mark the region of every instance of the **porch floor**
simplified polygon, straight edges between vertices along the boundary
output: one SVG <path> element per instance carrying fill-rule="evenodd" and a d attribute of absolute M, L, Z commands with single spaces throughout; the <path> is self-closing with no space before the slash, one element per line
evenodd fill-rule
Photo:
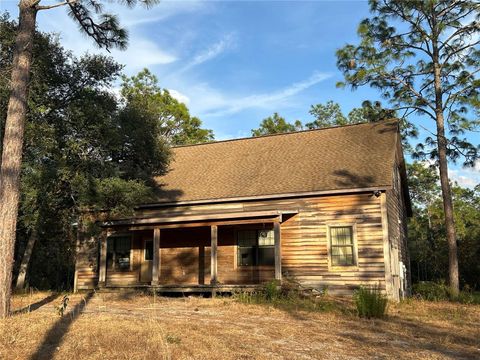
<path fill-rule="evenodd" d="M 103 291 L 112 291 L 124 289 L 148 289 L 160 293 L 210 293 L 214 292 L 221 293 L 231 293 L 241 291 L 253 291 L 262 286 L 260 284 L 242 285 L 228 285 L 226 284 L 210 285 L 158 285 L 138 284 L 133 285 L 108 285 L 100 289 Z"/>

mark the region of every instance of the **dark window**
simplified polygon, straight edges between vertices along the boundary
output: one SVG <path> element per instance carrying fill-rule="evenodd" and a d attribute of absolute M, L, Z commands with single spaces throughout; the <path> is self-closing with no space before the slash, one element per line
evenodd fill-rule
<path fill-rule="evenodd" d="M 144 260 L 149 261 L 153 260 L 153 240 L 146 240 L 145 243 L 145 249 L 144 256 Z"/>
<path fill-rule="evenodd" d="M 355 265 L 354 243 L 353 238 L 353 226 L 343 226 L 341 227 L 330 227 L 330 246 L 331 266 L 350 266 Z"/>
<path fill-rule="evenodd" d="M 238 250 L 238 266 L 244 266 L 269 265 L 274 265 L 274 235 L 272 230 L 243 230 L 237 232 Z"/>
<path fill-rule="evenodd" d="M 130 268 L 131 237 L 127 235 L 125 236 L 112 236 L 107 239 L 107 268 L 110 269 L 122 271 L 129 270 Z"/>

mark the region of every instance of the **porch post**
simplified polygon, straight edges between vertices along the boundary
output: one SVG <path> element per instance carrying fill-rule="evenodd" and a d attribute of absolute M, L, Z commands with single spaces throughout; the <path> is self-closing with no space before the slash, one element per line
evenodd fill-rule
<path fill-rule="evenodd" d="M 153 253 L 152 274 L 152 278 L 151 285 L 153 286 L 157 286 L 159 282 L 160 259 L 160 228 L 156 227 L 155 229 L 154 227 L 153 249 Z"/>
<path fill-rule="evenodd" d="M 106 257 L 107 259 L 107 240 L 108 236 L 106 231 L 104 231 L 101 236 L 100 239 L 100 256 L 99 271 L 99 275 L 98 286 L 101 288 L 106 286 L 106 282 L 107 262 Z"/>
<path fill-rule="evenodd" d="M 217 225 L 212 225 L 211 228 L 211 284 L 214 285 L 217 283 L 217 254 L 218 234 L 218 230 Z"/>
<path fill-rule="evenodd" d="M 275 220 L 274 225 L 274 249 L 275 271 L 275 278 L 278 282 L 282 280 L 282 274 L 281 253 L 281 233 L 280 222 Z"/>

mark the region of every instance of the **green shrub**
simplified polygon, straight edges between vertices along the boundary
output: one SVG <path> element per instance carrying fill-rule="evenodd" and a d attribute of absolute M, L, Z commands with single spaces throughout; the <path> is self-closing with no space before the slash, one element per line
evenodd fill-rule
<path fill-rule="evenodd" d="M 264 285 L 263 289 L 263 293 L 267 301 L 273 301 L 279 298 L 281 298 L 280 297 L 282 293 L 281 288 L 278 282 L 274 280 L 272 280 Z"/>
<path fill-rule="evenodd" d="M 323 311 L 328 311 L 337 309 L 336 303 L 327 298 L 326 291 L 321 292 L 320 295 L 309 293 L 308 289 L 303 288 L 296 282 L 290 279 L 285 279 L 280 285 L 278 281 L 273 280 L 267 283 L 262 287 L 254 291 L 244 291 L 233 294 L 237 301 L 248 304 L 263 304 L 272 306 L 286 310 Z"/>
<path fill-rule="evenodd" d="M 355 290 L 354 299 L 358 315 L 361 317 L 370 318 L 381 318 L 385 316 L 387 308 L 388 301 L 386 296 L 380 290 L 379 286 L 374 286 L 372 287 L 360 287 L 356 292 Z"/>
<path fill-rule="evenodd" d="M 465 304 L 480 304 L 480 296 L 472 291 L 467 287 L 462 291 L 458 294 L 453 294 L 449 286 L 443 281 L 437 282 L 429 281 L 425 281 L 413 285 L 413 294 L 418 297 L 424 300 L 431 301 L 450 301 L 457 302 Z"/>
<path fill-rule="evenodd" d="M 447 301 L 451 299 L 451 294 L 448 286 L 443 282 L 424 281 L 426 282 L 420 282 L 413 285 L 413 293 L 417 296 L 424 300 L 433 301 Z"/>

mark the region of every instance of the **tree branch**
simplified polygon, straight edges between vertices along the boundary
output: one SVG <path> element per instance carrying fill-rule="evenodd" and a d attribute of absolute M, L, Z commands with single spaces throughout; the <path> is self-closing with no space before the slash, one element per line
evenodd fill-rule
<path fill-rule="evenodd" d="M 52 5 L 44 6 L 37 5 L 36 8 L 38 10 L 47 10 L 63 6 L 75 3 L 79 0 L 66 0 L 66 1 Z"/>

